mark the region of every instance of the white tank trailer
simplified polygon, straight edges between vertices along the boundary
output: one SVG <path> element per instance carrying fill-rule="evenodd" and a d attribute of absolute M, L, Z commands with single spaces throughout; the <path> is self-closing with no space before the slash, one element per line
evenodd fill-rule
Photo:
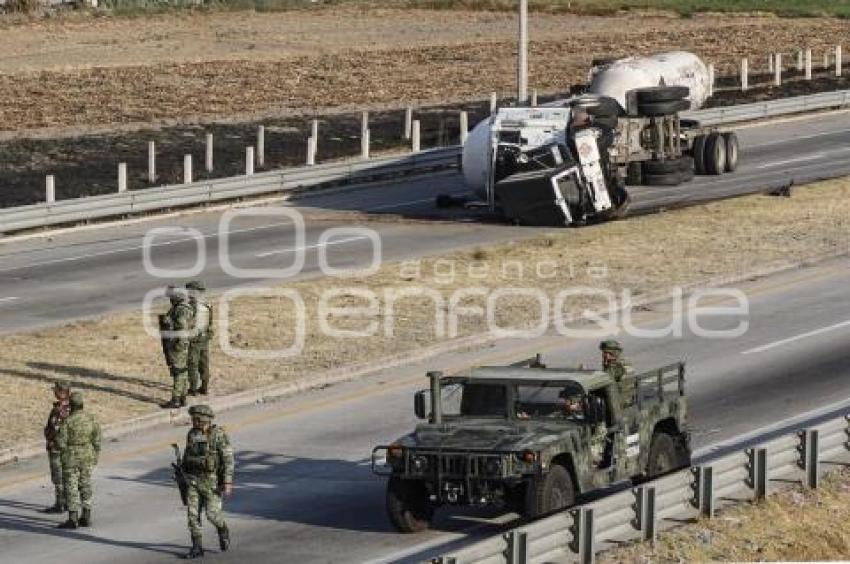
<path fill-rule="evenodd" d="M 709 94 L 709 74 L 706 65 L 693 53 L 675 52 L 598 62 L 590 72 L 586 93 L 538 107 L 505 107 L 475 126 L 468 136 L 462 152 L 462 169 L 467 185 L 492 209 L 517 224 L 558 226 L 577 225 L 624 215 L 629 204 L 627 185 L 654 185 L 675 186 L 691 180 L 695 174 L 720 174 L 736 170 L 738 158 L 738 141 L 734 132 L 702 127 L 696 121 L 680 119 L 680 112 L 704 106 Z M 445 197 L 440 197 L 437 204 L 451 201 Z"/>

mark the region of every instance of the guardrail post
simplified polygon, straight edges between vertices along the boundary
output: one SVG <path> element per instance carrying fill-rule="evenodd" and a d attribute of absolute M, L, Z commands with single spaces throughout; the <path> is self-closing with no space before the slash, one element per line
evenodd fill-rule
<path fill-rule="evenodd" d="M 118 168 L 118 193 L 125 192 L 127 189 L 127 167 L 126 163 L 119 163 Z"/>
<path fill-rule="evenodd" d="M 54 175 L 46 175 L 46 204 L 55 204 L 55 179 Z"/>
<path fill-rule="evenodd" d="M 421 147 L 420 132 L 420 121 L 415 119 L 412 123 L 412 152 L 419 152 Z"/>
<path fill-rule="evenodd" d="M 370 130 L 366 128 L 366 130 L 362 132 L 361 143 L 361 157 L 364 159 L 370 159 Z"/>
<path fill-rule="evenodd" d="M 713 63 L 708 63 L 708 95 L 709 97 L 713 96 L 714 91 L 715 79 L 715 67 Z"/>
<path fill-rule="evenodd" d="M 774 78 L 774 86 L 781 86 L 782 82 L 782 53 L 775 53 Z"/>
<path fill-rule="evenodd" d="M 254 173 L 254 160 L 255 162 L 254 147 L 246 147 L 245 162 L 245 176 L 252 176 Z"/>
<path fill-rule="evenodd" d="M 636 516 L 638 528 L 641 532 L 641 537 L 643 541 L 654 542 L 656 537 L 657 522 L 656 501 L 656 490 L 654 486 L 641 486 L 636 489 L 637 495 Z"/>
<path fill-rule="evenodd" d="M 842 74 L 842 46 L 838 44 L 835 48 L 835 76 L 839 78 Z"/>
<path fill-rule="evenodd" d="M 412 107 L 408 106 L 405 110 L 404 127 L 404 140 L 411 140 L 412 131 L 412 127 L 413 111 Z"/>
<path fill-rule="evenodd" d="M 257 132 L 257 143 L 256 152 L 257 166 L 264 167 L 265 139 L 265 129 L 263 125 L 259 125 Z"/>
<path fill-rule="evenodd" d="M 536 88 L 533 88 L 531 92 L 531 107 L 536 107 L 538 102 L 538 93 Z"/>
<path fill-rule="evenodd" d="M 713 468 L 710 466 L 701 466 L 697 468 L 697 502 L 700 515 L 708 518 L 712 518 L 714 514 L 714 503 Z"/>
<path fill-rule="evenodd" d="M 457 558 L 453 556 L 440 556 L 429 561 L 433 564 L 458 564 Z"/>
<path fill-rule="evenodd" d="M 205 141 L 205 169 L 207 173 L 212 173 L 214 168 L 214 138 L 212 133 L 207 133 Z"/>
<path fill-rule="evenodd" d="M 468 134 L 468 115 L 466 111 L 461 111 L 459 116 L 460 126 L 459 124 L 460 132 L 460 144 L 461 146 L 465 144 Z"/>
<path fill-rule="evenodd" d="M 812 78 L 812 49 L 808 48 L 805 51 L 805 61 L 804 65 L 805 75 L 805 80 L 810 81 Z"/>
<path fill-rule="evenodd" d="M 748 59 L 744 57 L 741 61 L 741 90 L 744 91 L 748 90 L 748 73 L 749 75 L 748 66 Z"/>
<path fill-rule="evenodd" d="M 505 536 L 507 543 L 506 559 L 508 564 L 527 564 L 528 560 L 528 542 L 527 533 L 523 531 L 511 530 Z"/>
<path fill-rule="evenodd" d="M 192 183 L 192 155 L 187 153 L 184 157 L 184 164 L 183 183 L 188 184 Z"/>
<path fill-rule="evenodd" d="M 496 112 L 497 106 L 498 101 L 496 92 L 491 92 L 490 99 L 490 113 L 492 114 Z"/>
<path fill-rule="evenodd" d="M 316 138 L 311 136 L 307 140 L 306 165 L 311 166 L 315 165 L 316 155 Z"/>
<path fill-rule="evenodd" d="M 753 489 L 753 500 L 758 501 L 764 499 L 767 493 L 767 448 L 748 449 L 749 463 L 750 482 Z"/>
<path fill-rule="evenodd" d="M 578 555 L 580 564 L 593 564 L 595 560 L 594 523 L 594 512 L 592 508 L 582 508 L 575 512 L 574 521 L 576 524 L 576 537 L 578 540 Z"/>
<path fill-rule="evenodd" d="M 148 141 L 148 182 L 151 184 L 155 183 L 156 179 L 156 162 L 155 141 Z"/>
<path fill-rule="evenodd" d="M 816 428 L 812 430 L 807 430 L 803 433 L 804 449 L 805 486 L 812 489 L 816 489 L 819 484 L 819 432 Z"/>

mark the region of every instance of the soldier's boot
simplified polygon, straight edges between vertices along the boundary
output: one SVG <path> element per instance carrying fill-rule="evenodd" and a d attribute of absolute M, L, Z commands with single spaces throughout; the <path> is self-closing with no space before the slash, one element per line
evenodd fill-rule
<path fill-rule="evenodd" d="M 173 398 L 168 402 L 159 405 L 163 408 L 166 409 L 172 409 L 181 407 L 181 403 L 180 399 L 175 397 L 176 398 Z"/>
<path fill-rule="evenodd" d="M 51 514 L 57 514 L 64 513 L 67 509 L 61 495 L 57 494 L 56 499 L 54 505 L 41 510 L 41 512 Z"/>
<path fill-rule="evenodd" d="M 196 396 L 198 392 L 195 386 L 191 386 L 188 391 L 188 395 L 192 396 Z"/>
<path fill-rule="evenodd" d="M 91 516 L 91 508 L 83 508 L 81 516 L 79 520 L 79 526 L 84 527 L 90 527 L 93 523 Z"/>
<path fill-rule="evenodd" d="M 78 526 L 78 516 L 77 512 L 70 512 L 67 520 L 59 525 L 58 524 L 58 528 L 63 529 L 76 529 Z"/>
<path fill-rule="evenodd" d="M 230 543 L 229 531 L 227 526 L 225 523 L 223 526 L 217 529 L 219 540 L 219 544 L 221 551 L 226 551 L 229 549 Z"/>
<path fill-rule="evenodd" d="M 179 398 L 179 407 L 185 407 L 187 404 L 187 399 L 185 395 Z"/>
<path fill-rule="evenodd" d="M 208 383 L 205 381 L 203 381 L 198 391 L 199 395 L 207 395 L 208 393 Z"/>
<path fill-rule="evenodd" d="M 189 552 L 185 555 L 185 559 L 192 559 L 199 558 L 204 556 L 204 551 L 202 545 L 202 541 L 201 536 L 194 536 L 194 534 L 191 538 L 192 542 L 192 546 Z"/>

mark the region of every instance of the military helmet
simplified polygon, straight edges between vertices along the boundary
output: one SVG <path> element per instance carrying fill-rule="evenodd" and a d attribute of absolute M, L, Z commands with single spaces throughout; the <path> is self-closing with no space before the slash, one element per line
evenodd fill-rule
<path fill-rule="evenodd" d="M 53 386 L 53 390 L 62 391 L 70 391 L 70 385 L 67 381 L 61 380 L 56 380 Z"/>
<path fill-rule="evenodd" d="M 165 292 L 165 296 L 169 298 L 173 301 L 179 301 L 187 299 L 187 293 L 183 288 L 173 285 L 167 285 Z"/>
<path fill-rule="evenodd" d="M 189 408 L 188 412 L 189 412 L 190 417 L 194 418 L 205 419 L 210 420 L 214 418 L 214 413 L 210 406 L 203 404 L 195 405 Z"/>
<path fill-rule="evenodd" d="M 82 408 L 84 404 L 83 398 L 83 394 L 79 391 L 74 391 L 70 395 L 69 403 L 72 408 Z"/>
<path fill-rule="evenodd" d="M 187 290 L 206 291 L 206 288 L 204 282 L 199 280 L 189 281 L 185 286 Z"/>
<path fill-rule="evenodd" d="M 622 352 L 622 346 L 618 341 L 614 340 L 607 340 L 601 342 L 599 346 L 599 350 L 605 352 L 607 351 L 619 353 Z"/>

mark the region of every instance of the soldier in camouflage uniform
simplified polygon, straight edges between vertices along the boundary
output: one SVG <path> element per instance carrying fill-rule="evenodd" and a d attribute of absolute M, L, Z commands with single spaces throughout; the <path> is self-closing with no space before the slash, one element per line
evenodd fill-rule
<path fill-rule="evenodd" d="M 54 384 L 53 392 L 56 399 L 50 413 L 44 429 L 44 433 L 49 461 L 51 480 L 55 489 L 55 501 L 54 505 L 43 510 L 46 513 L 62 513 L 66 510 L 61 461 L 58 440 L 58 436 L 61 428 L 70 413 L 70 405 L 69 400 L 70 388 L 67 383 L 58 381 Z"/>
<path fill-rule="evenodd" d="M 193 320 L 192 309 L 188 302 L 185 290 L 174 288 L 170 293 L 172 306 L 166 315 L 166 323 L 172 333 L 163 337 L 168 339 L 168 353 L 166 357 L 173 381 L 171 401 L 161 405 L 164 408 L 178 408 L 186 405 L 186 397 L 188 389 L 188 366 L 189 342 L 194 321 Z"/>
<path fill-rule="evenodd" d="M 214 413 L 208 405 L 195 405 L 188 410 L 192 420 L 192 428 L 188 434 L 182 462 L 182 468 L 187 480 L 188 490 L 188 522 L 193 546 L 185 558 L 203 557 L 202 534 L 200 515 L 204 507 L 207 518 L 217 529 L 221 551 L 227 551 L 230 543 L 229 532 L 222 513 L 222 496 L 229 496 L 232 492 L 232 486 L 234 475 L 234 458 L 229 439 L 223 428 L 217 426 L 212 423 Z"/>
<path fill-rule="evenodd" d="M 93 493 L 91 477 L 92 472 L 98 461 L 101 447 L 101 427 L 92 414 L 83 410 L 83 395 L 79 392 L 73 392 L 70 396 L 70 414 L 58 434 L 58 444 L 60 449 L 66 505 L 69 513 L 67 521 L 59 525 L 60 528 L 74 529 L 78 526 L 89 527 L 92 523 L 91 513 Z"/>
<path fill-rule="evenodd" d="M 206 290 L 203 281 L 192 281 L 185 285 L 189 293 L 189 302 L 193 312 L 194 323 L 193 334 L 190 340 L 189 347 L 188 365 L 189 395 L 207 395 L 210 377 L 209 344 L 213 335 L 212 323 L 213 315 L 212 307 L 206 300 L 204 294 Z"/>
<path fill-rule="evenodd" d="M 622 346 L 617 340 L 607 340 L 600 343 L 599 348 L 602 353 L 602 361 L 603 369 L 610 374 L 618 384 L 619 397 L 623 407 L 631 406 L 634 402 L 634 372 L 632 368 L 622 356 Z"/>
<path fill-rule="evenodd" d="M 171 307 L 167 313 L 159 315 L 159 327 L 161 334 L 161 344 L 164 358 L 170 373 L 172 367 L 171 354 L 172 339 L 169 332 L 173 331 L 171 324 L 171 311 L 177 304 L 176 294 L 178 289 L 172 285 L 168 285 L 165 291 L 165 296 L 169 298 L 171 302 Z"/>

